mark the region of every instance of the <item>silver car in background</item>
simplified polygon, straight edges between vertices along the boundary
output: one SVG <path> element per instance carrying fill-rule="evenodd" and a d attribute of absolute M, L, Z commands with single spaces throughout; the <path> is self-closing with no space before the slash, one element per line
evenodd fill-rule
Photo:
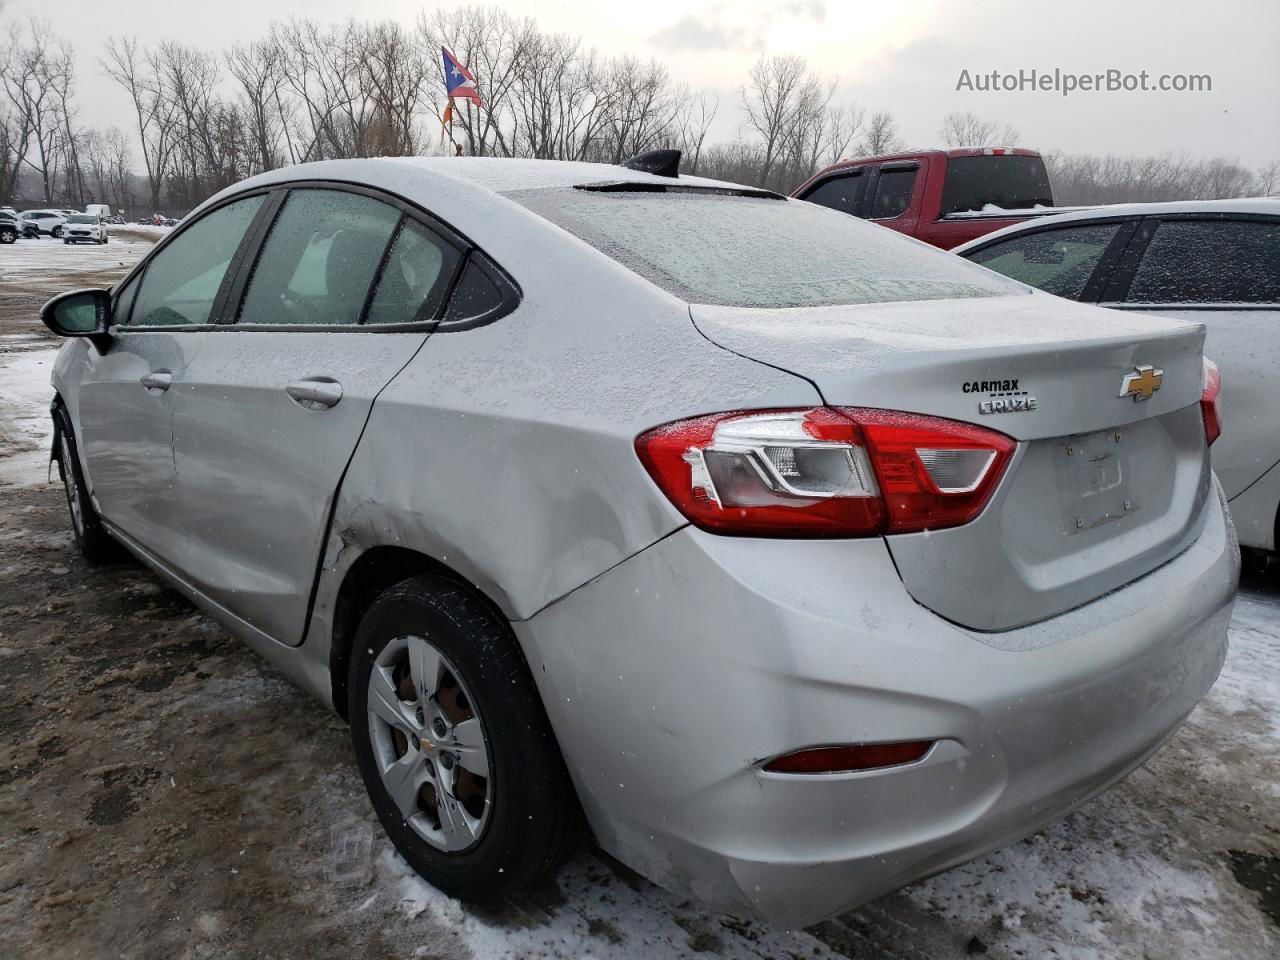
<path fill-rule="evenodd" d="M 335 161 L 276 170 L 227 189 L 194 212 L 113 290 L 69 293 L 45 306 L 45 323 L 70 339 L 55 364 L 55 447 L 78 543 L 95 560 L 122 544 L 350 723 L 354 752 L 376 813 L 405 860 L 441 889 L 464 899 L 496 896 L 548 874 L 570 846 L 581 815 L 605 850 L 658 883 L 736 913 L 803 926 L 1029 834 L 1127 775 L 1168 738 L 1218 676 L 1238 573 L 1238 549 L 1207 457 L 1215 394 L 1204 388 L 1201 325 L 1073 305 L 842 213 L 758 190 L 674 174 L 678 156 L 660 152 L 621 166 L 471 158 Z"/>
<path fill-rule="evenodd" d="M 1058 295 L 1132 313 L 1155 314 L 1201 322 L 1206 328 L 1205 353 L 1219 366 L 1224 383 L 1220 402 L 1227 429 L 1213 449 L 1212 464 L 1227 496 L 1242 546 L 1273 554 L 1280 550 L 1280 333 L 1280 198 L 1117 205 L 1041 219 L 984 236 L 952 251 L 1006 275 Z"/>

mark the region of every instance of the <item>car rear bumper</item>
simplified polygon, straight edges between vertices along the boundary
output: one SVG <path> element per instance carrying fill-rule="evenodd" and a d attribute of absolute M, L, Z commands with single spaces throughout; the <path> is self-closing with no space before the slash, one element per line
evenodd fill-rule
<path fill-rule="evenodd" d="M 806 542 L 732 539 L 684 528 L 516 626 L 591 824 L 604 848 L 654 881 L 727 910 L 790 926 L 806 925 L 1028 835 L 1126 775 L 1162 744 L 1210 687 L 1221 668 L 1240 561 L 1220 496 L 1212 498 L 1202 534 L 1185 552 L 1147 576 L 1090 604 L 1029 627 L 983 635 L 950 624 L 916 604 L 906 592 L 881 540 Z M 810 745 L 936 739 L 932 752 L 915 764 L 877 771 L 806 777 L 763 773 L 766 759 Z"/>

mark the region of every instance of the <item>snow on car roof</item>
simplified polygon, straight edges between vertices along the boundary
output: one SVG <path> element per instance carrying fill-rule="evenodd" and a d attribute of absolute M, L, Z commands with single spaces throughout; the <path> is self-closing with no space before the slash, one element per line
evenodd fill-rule
<path fill-rule="evenodd" d="M 1001 238 L 1029 230 L 1040 229 L 1056 224 L 1097 220 L 1118 217 L 1203 213 L 1260 214 L 1280 216 L 1280 196 L 1211 200 L 1189 200 L 1105 205 L 1075 210 L 1056 215 L 1041 216 L 991 232 L 954 248 L 953 253 L 961 254 Z"/>
<path fill-rule="evenodd" d="M 686 175 L 674 178 L 645 173 L 618 165 L 584 162 L 512 158 L 480 157 L 404 157 L 387 158 L 387 162 L 415 167 L 439 175 L 468 182 L 496 192 L 543 188 L 568 187 L 576 185 L 612 181 L 674 185 L 687 185 L 741 188 L 739 184 Z"/>

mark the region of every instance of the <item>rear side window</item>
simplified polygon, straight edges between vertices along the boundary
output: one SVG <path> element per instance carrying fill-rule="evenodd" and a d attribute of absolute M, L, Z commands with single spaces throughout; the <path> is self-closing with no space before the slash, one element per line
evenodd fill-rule
<path fill-rule="evenodd" d="M 915 167 L 906 169 L 882 169 L 876 186 L 875 197 L 870 215 L 870 219 L 888 219 L 896 217 L 907 211 L 910 205 L 918 171 Z"/>
<path fill-rule="evenodd" d="M 401 216 L 399 211 L 385 203 L 362 195 L 332 190 L 299 189 L 291 192 L 272 227 L 250 279 L 240 316 L 241 323 L 330 325 L 357 323 L 375 274 Z"/>
<path fill-rule="evenodd" d="M 459 258 L 456 249 L 416 222 L 406 220 L 387 257 L 365 322 L 369 324 L 392 324 L 426 321 L 435 318 L 443 302 Z"/>
<path fill-rule="evenodd" d="M 954 213 L 982 211 L 989 206 L 1007 210 L 1032 208 L 1038 206 L 1052 206 L 1052 193 L 1046 168 L 1041 158 L 1021 156 L 974 156 L 948 159 L 941 203 L 940 216 Z"/>
<path fill-rule="evenodd" d="M 229 264 L 264 199 L 262 194 L 227 204 L 202 217 L 167 243 L 146 266 L 142 283 L 132 310 L 131 323 L 135 326 L 199 325 L 210 322 L 210 314 Z"/>
<path fill-rule="evenodd" d="M 1125 299 L 1132 303 L 1172 304 L 1185 303 L 1197 304 L 1228 303 L 1273 304 L 1280 302 L 1280 224 L 1274 222 L 1215 220 L 1168 220 L 1159 224 L 1138 266 Z"/>
<path fill-rule="evenodd" d="M 973 253 L 970 259 L 1002 274 L 1050 293 L 1070 299 L 1079 299 L 1098 263 L 1120 228 L 1120 223 L 1082 226 L 1040 231 L 1012 237 Z"/>
<path fill-rule="evenodd" d="M 807 202 L 725 195 L 706 192 L 658 193 L 599 193 L 569 189 L 520 191 L 508 195 L 582 239 L 660 287 L 688 302 L 749 307 L 793 307 L 1006 295 L 1028 292 L 1027 288 L 978 267 L 965 260 L 868 223 Z"/>
<path fill-rule="evenodd" d="M 850 215 L 859 216 L 866 187 L 867 178 L 861 171 L 854 174 L 832 177 L 822 182 L 808 193 L 803 199 Z"/>
<path fill-rule="evenodd" d="M 500 288 L 482 267 L 480 255 L 473 253 L 470 257 L 451 299 L 443 321 L 446 326 L 472 323 L 495 312 L 503 306 L 504 298 Z"/>

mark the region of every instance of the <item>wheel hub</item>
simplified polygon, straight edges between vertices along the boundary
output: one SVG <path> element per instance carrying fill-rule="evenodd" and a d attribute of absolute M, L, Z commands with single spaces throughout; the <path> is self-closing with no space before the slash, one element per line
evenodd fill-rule
<path fill-rule="evenodd" d="M 447 852 L 462 852 L 479 840 L 488 821 L 492 795 L 487 739 L 479 716 L 456 668 L 427 638 L 416 636 L 394 637 L 377 656 L 368 680 L 368 718 L 372 746 L 382 784 L 407 824 L 427 842 Z"/>

